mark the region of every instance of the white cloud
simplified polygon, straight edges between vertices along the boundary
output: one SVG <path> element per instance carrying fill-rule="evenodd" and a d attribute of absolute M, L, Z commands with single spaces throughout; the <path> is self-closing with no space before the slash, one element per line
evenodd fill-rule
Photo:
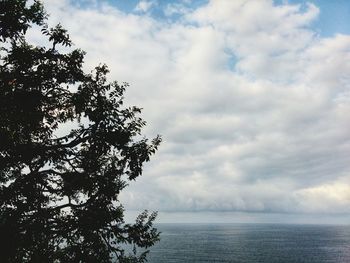
<path fill-rule="evenodd" d="M 164 211 L 238 211 L 350 213 L 348 190 L 350 170 L 350 114 L 350 36 L 340 35 L 330 38 L 323 38 L 310 29 L 310 23 L 317 18 L 319 11 L 315 5 L 275 5 L 273 1 L 264 0 L 252 1 L 213 1 L 193 11 L 187 11 L 184 19 L 170 23 L 139 14 L 126 14 L 109 5 L 81 9 L 64 1 L 46 0 L 52 20 L 61 22 L 68 30 L 77 46 L 87 51 L 86 68 L 91 69 L 100 62 L 106 62 L 111 70 L 111 79 L 130 82 L 131 86 L 126 95 L 127 102 L 144 108 L 143 116 L 148 122 L 146 134 L 152 136 L 160 132 L 165 140 L 158 153 L 145 168 L 145 175 L 136 182 L 132 182 L 122 196 L 127 208 L 138 209 L 147 208 Z"/>
<path fill-rule="evenodd" d="M 142 0 L 136 5 L 135 10 L 135 11 L 142 12 L 146 12 L 148 11 L 156 4 L 155 1 L 150 1 Z"/>
<path fill-rule="evenodd" d="M 183 15 L 189 12 L 189 8 L 185 5 L 182 3 L 170 3 L 172 4 L 167 4 L 164 10 L 164 14 L 167 16 L 178 15 Z"/>
<path fill-rule="evenodd" d="M 311 187 L 299 190 L 295 194 L 300 201 L 299 203 L 302 209 L 306 209 L 311 210 L 316 212 L 335 213 L 339 212 L 348 213 L 348 209 L 350 205 L 350 179 L 349 177 L 344 181 L 338 181 Z"/>

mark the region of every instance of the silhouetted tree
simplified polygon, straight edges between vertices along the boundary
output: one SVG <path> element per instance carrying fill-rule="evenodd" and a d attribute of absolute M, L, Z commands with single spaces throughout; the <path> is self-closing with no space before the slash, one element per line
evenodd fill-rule
<path fill-rule="evenodd" d="M 37 1 L 15 0 L 0 0 L 0 184 L 0 262 L 144 262 L 147 248 L 153 245 L 159 238 L 159 234 L 152 224 L 157 214 L 144 212 L 136 219 L 135 224 L 126 224 L 123 220 L 123 208 L 118 199 L 120 192 L 127 184 L 127 180 L 133 180 L 142 174 L 142 166 L 156 150 L 160 142 L 159 136 L 150 141 L 140 136 L 141 129 L 146 124 L 138 115 L 140 109 L 136 107 L 123 107 L 123 93 L 127 84 L 110 83 L 105 79 L 109 69 L 104 65 L 98 66 L 90 75 L 82 71 L 84 52 L 78 49 L 67 52 L 59 51 L 69 49 L 72 44 L 68 34 L 60 25 L 50 29 L 46 24 L 46 16 L 42 4 Z M 50 43 L 47 47 L 31 45 L 25 38 L 27 29 L 34 24 L 40 27 L 43 35 Z M 125 249 L 125 244 L 134 248 L 128 253 Z M 138 252 L 135 248 L 144 248 Z"/>

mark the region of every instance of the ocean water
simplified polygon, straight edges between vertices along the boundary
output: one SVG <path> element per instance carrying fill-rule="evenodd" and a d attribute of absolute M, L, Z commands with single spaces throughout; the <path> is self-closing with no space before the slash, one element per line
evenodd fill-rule
<path fill-rule="evenodd" d="M 350 226 L 306 225 L 246 224 L 158 224 L 157 227 L 161 232 L 161 241 L 151 248 L 148 258 L 148 262 L 153 263 L 175 263 L 218 262 L 263 263 L 350 263 Z"/>

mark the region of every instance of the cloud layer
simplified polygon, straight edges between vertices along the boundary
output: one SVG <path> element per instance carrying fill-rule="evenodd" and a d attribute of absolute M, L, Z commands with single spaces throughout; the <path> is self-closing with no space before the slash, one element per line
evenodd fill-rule
<path fill-rule="evenodd" d="M 136 210 L 146 208 L 163 211 L 230 211 L 312 213 L 350 213 L 350 35 L 339 35 L 324 39 L 316 33 L 309 24 L 318 18 L 319 10 L 315 5 L 278 5 L 268 0 L 211 1 L 193 9 L 187 0 L 166 6 L 162 20 L 147 13 L 158 1 L 141 1 L 135 8 L 136 12 L 126 13 L 106 3 L 77 5 L 67 0 L 45 0 L 52 24 L 60 22 L 68 29 L 75 44 L 87 52 L 86 69 L 90 70 L 102 61 L 111 68 L 111 79 L 130 82 L 131 86 L 126 95 L 127 102 L 144 108 L 143 115 L 148 123 L 145 133 L 150 136 L 160 133 L 164 140 L 159 152 L 145 168 L 144 176 L 133 182 L 121 197 L 127 208 Z M 179 15 L 177 19 L 165 19 L 175 13 Z"/>

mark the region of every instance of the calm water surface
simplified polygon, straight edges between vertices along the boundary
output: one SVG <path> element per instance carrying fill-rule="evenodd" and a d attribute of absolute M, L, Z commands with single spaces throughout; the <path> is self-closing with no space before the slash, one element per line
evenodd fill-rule
<path fill-rule="evenodd" d="M 161 263 L 165 262 L 174 263 L 207 262 L 237 262 L 248 263 L 252 262 L 267 263 L 350 263 L 350 226 L 337 226 L 293 225 L 245 224 L 160 224 L 156 226 L 162 233 L 160 242 L 152 248 L 148 258 L 150 263 Z"/>

